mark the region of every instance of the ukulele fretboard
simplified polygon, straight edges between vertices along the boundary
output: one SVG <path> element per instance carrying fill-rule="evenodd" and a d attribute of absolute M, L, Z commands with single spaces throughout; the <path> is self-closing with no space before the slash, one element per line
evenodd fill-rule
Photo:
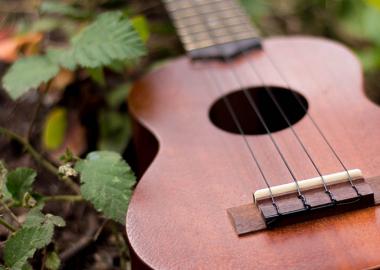
<path fill-rule="evenodd" d="M 220 45 L 231 44 L 237 44 L 241 47 L 242 41 L 253 40 L 257 47 L 257 33 L 250 23 L 250 19 L 235 0 L 164 0 L 167 9 L 171 16 L 178 31 L 180 37 L 187 51 L 191 52 Z"/>

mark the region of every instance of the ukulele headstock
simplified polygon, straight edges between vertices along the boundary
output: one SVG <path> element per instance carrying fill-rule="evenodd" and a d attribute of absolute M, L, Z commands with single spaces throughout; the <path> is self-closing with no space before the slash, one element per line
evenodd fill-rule
<path fill-rule="evenodd" d="M 256 30 L 250 23 L 250 19 L 235 1 L 201 0 L 187 0 L 181 1 L 165 0 L 164 2 L 169 13 L 172 18 L 177 29 L 182 42 L 191 59 L 195 60 L 208 59 L 229 59 L 249 50 L 261 48 L 261 42 Z"/>

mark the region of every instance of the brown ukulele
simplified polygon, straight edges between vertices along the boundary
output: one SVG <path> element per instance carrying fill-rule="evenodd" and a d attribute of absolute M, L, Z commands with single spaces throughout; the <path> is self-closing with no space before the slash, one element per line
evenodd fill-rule
<path fill-rule="evenodd" d="M 137 120 L 135 140 L 141 167 L 147 167 L 137 186 L 129 206 L 127 217 L 127 233 L 134 256 L 134 266 L 138 269 L 364 269 L 380 267 L 380 208 L 376 207 L 380 200 L 380 156 L 380 109 L 366 98 L 363 91 L 363 78 L 360 64 L 351 51 L 337 43 L 319 38 L 301 37 L 278 37 L 262 40 L 258 38 L 247 17 L 234 0 L 166 0 L 165 3 L 188 53 L 188 57 L 181 57 L 148 75 L 136 84 L 129 100 L 130 109 Z"/>

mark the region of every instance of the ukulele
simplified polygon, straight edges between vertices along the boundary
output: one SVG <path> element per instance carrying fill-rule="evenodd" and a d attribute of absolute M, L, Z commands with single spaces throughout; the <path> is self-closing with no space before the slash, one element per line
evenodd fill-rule
<path fill-rule="evenodd" d="M 133 256 L 132 265 L 137 269 L 363 269 L 380 267 L 380 208 L 376 207 L 380 200 L 380 108 L 364 97 L 362 68 L 352 52 L 336 42 L 314 37 L 277 37 L 260 39 L 239 5 L 234 0 L 164 0 L 165 4 L 188 54 L 169 63 L 138 81 L 129 97 L 129 107 L 136 120 L 134 139 L 141 167 L 145 168 L 130 202 L 126 220 L 127 234 Z"/>

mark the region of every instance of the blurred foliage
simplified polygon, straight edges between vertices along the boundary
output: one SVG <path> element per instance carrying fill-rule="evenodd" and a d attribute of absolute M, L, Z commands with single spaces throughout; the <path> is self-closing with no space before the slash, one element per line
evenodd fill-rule
<path fill-rule="evenodd" d="M 378 79 L 380 75 L 380 0 L 285 0 L 281 1 L 275 0 L 240 0 L 243 5 L 251 16 L 254 23 L 259 29 L 264 36 L 303 34 L 327 37 L 338 41 L 348 46 L 355 52 L 362 62 L 366 77 L 366 92 L 370 99 L 380 104 L 380 83 Z"/>
<path fill-rule="evenodd" d="M 296 0 L 277 1 L 271 0 L 241 0 L 242 4 L 246 7 L 254 22 L 257 25 L 264 35 L 284 34 L 288 35 L 295 34 L 308 34 L 328 37 L 340 41 L 349 46 L 356 52 L 362 61 L 366 71 L 371 71 L 380 69 L 380 37 L 379 33 L 380 25 L 380 0 L 308 0 L 310 1 Z"/>
<path fill-rule="evenodd" d="M 21 144 L 37 163 L 52 174 L 49 178 L 65 184 L 74 194 L 66 194 L 64 189 L 58 190 L 63 193 L 57 196 L 57 190 L 48 189 L 44 192 L 37 194 L 35 183 L 37 172 L 32 168 L 20 167 L 9 172 L 0 160 L 0 204 L 7 209 L 7 218 L 0 217 L 0 224 L 9 231 L 2 250 L 0 269 L 37 269 L 58 269 L 61 263 L 59 254 L 53 249 L 58 241 L 54 236 L 55 227 L 65 227 L 65 222 L 61 217 L 42 213 L 48 211 L 45 204 L 57 199 L 69 202 L 89 201 L 99 213 L 93 219 L 98 220 L 105 218 L 124 224 L 128 204 L 136 182 L 133 172 L 121 155 L 127 146 L 131 131 L 130 121 L 124 105 L 129 89 L 129 73 L 138 67 L 141 59 L 146 53 L 145 44 L 149 38 L 150 34 L 148 21 L 141 15 L 135 16 L 121 1 L 47 1 L 34 1 L 29 11 L 25 9 L 27 16 L 18 19 L 12 27 L 11 34 L 3 48 L 9 48 L 2 61 L 8 61 L 10 66 L 2 78 L 3 88 L 12 102 L 16 103 L 32 94 L 38 97 L 27 136 L 7 128 L 7 122 L 0 123 L 0 134 Z M 71 87 L 75 89 L 77 93 L 72 94 L 80 106 L 90 100 L 91 110 L 96 113 L 90 117 L 97 120 L 99 131 L 93 134 L 88 130 L 89 135 L 97 139 L 98 148 L 113 151 L 92 151 L 84 159 L 80 158 L 68 150 L 61 162 L 52 163 L 44 154 L 44 149 L 52 153 L 64 148 L 74 126 L 71 120 L 76 108 L 65 104 L 66 90 Z M 37 139 L 32 137 L 34 124 L 40 115 L 44 118 L 41 132 L 34 136 L 43 143 L 41 149 L 36 147 L 33 142 Z M 126 246 L 123 235 L 124 231 L 113 230 L 114 236 L 121 239 L 119 245 Z M 126 269 L 122 264 L 129 256 L 124 251 L 120 251 L 119 257 L 121 268 Z M 47 114 L 42 114 L 42 107 L 47 108 Z M 115 7 L 107 8 L 108 4 L 119 4 Z M 88 87 L 96 95 L 89 95 Z M 48 107 L 43 103 L 50 99 L 50 103 Z M 22 219 L 17 207 L 26 218 Z M 52 187 L 47 178 L 42 179 Z M 88 153 L 91 149 L 84 147 Z M 8 6 L 0 4 L 0 8 Z M 23 8 L 29 8 L 28 3 Z M 77 119 L 83 115 L 77 114 Z"/>
<path fill-rule="evenodd" d="M 43 129 L 42 139 L 45 149 L 50 150 L 55 150 L 61 146 L 64 140 L 64 135 L 66 134 L 67 124 L 67 109 L 60 107 L 54 107 L 48 114 L 45 121 L 45 125 Z"/>
<path fill-rule="evenodd" d="M 58 1 L 50 0 L 30 2 L 19 0 L 7 5 L 0 4 L 0 8 L 8 8 L 13 12 L 8 12 L 1 22 L 4 27 L 11 27 L 16 29 L 16 39 L 10 41 L 15 44 L 12 48 L 12 53 L 7 52 L 3 54 L 10 62 L 22 57 L 12 65 L 8 72 L 3 78 L 3 85 L 11 97 L 15 99 L 25 94 L 31 89 L 39 86 L 53 88 L 62 92 L 68 85 L 78 83 L 84 76 L 89 78 L 92 82 L 94 89 L 102 89 L 106 107 L 99 110 L 98 119 L 99 132 L 98 145 L 103 150 L 115 150 L 122 153 L 128 143 L 131 131 L 128 117 L 125 110 L 119 110 L 124 105 L 114 99 L 121 99 L 120 94 L 127 94 L 122 89 L 123 80 L 128 80 L 126 73 L 133 71 L 139 64 L 138 59 L 146 52 L 142 43 L 148 43 L 150 36 L 150 26 L 145 16 L 141 14 L 137 14 L 133 5 L 128 5 L 123 1 L 114 0 L 110 1 L 88 1 L 76 0 Z M 50 127 L 58 127 L 67 122 L 67 114 L 57 118 L 53 112 L 47 114 L 43 132 L 43 144 L 46 150 L 55 150 L 63 146 L 66 128 L 54 129 L 54 136 L 48 136 L 52 133 Z M 24 13 L 23 17 L 14 16 L 19 13 Z M 16 2 L 24 9 L 17 9 Z M 108 99 L 117 104 L 108 104 Z M 115 133 L 120 140 L 114 140 Z M 52 137 L 59 138 L 53 142 Z M 125 101 L 126 95 L 121 100 Z"/>

